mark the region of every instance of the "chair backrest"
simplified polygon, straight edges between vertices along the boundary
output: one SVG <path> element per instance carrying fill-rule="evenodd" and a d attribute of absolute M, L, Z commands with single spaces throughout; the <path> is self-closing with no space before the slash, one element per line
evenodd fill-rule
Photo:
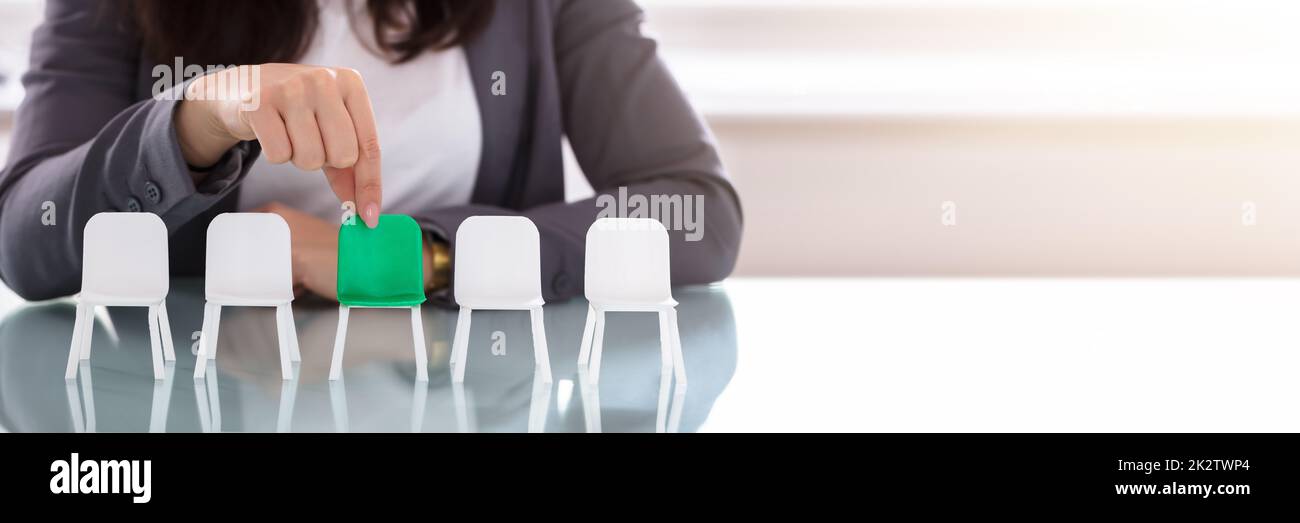
<path fill-rule="evenodd" d="M 463 221 L 458 228 L 455 241 L 454 289 L 457 302 L 463 304 L 467 301 L 500 299 L 523 301 L 541 298 L 540 242 L 538 229 L 529 218 L 516 216 L 474 216 Z"/>
<path fill-rule="evenodd" d="M 417 222 L 408 215 L 380 215 L 378 227 L 371 229 L 359 220 L 340 225 L 336 289 L 340 303 L 347 305 L 407 305 L 414 295 L 422 303 L 424 293 L 423 270 L 423 234 Z"/>
<path fill-rule="evenodd" d="M 168 234 L 165 223 L 153 213 L 104 212 L 93 215 L 84 227 L 82 266 L 82 292 L 108 296 L 138 299 L 163 299 L 167 295 L 169 286 Z"/>
<path fill-rule="evenodd" d="M 282 217 L 273 213 L 222 213 L 212 220 L 207 228 L 206 251 L 205 290 L 208 295 L 260 297 L 275 296 L 289 300 L 293 298 L 291 238 L 289 227 Z"/>
<path fill-rule="evenodd" d="M 658 220 L 642 218 L 603 218 L 595 221 L 587 232 L 586 241 L 584 278 L 585 294 L 589 301 L 647 303 L 655 303 L 671 298 L 669 239 L 666 229 Z"/>

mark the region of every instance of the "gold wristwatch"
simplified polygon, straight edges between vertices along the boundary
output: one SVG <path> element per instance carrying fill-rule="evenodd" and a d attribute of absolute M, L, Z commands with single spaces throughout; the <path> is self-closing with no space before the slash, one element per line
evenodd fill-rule
<path fill-rule="evenodd" d="M 425 289 L 426 293 L 443 289 L 450 285 L 451 265 L 450 251 L 447 244 L 426 235 L 425 248 Z"/>

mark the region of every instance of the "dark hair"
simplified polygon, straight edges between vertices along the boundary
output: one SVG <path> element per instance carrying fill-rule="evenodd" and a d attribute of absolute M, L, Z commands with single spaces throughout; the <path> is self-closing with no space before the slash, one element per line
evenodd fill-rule
<path fill-rule="evenodd" d="M 222 0 L 218 1 L 126 0 L 121 5 L 126 6 L 141 38 L 146 54 L 161 63 L 170 63 L 177 55 L 192 63 L 243 65 L 271 62 L 293 62 L 303 55 L 312 41 L 318 22 L 318 7 L 315 0 Z M 480 33 L 491 18 L 494 5 L 493 0 L 365 0 L 372 21 L 375 39 L 380 49 L 394 63 L 406 62 L 425 51 L 460 45 Z"/>

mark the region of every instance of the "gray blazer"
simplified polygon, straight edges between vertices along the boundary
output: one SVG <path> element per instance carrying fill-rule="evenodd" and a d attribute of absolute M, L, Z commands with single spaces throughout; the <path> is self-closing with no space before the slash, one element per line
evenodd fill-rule
<path fill-rule="evenodd" d="M 565 203 L 560 139 L 568 137 L 581 167 L 597 193 L 672 194 L 704 196 L 703 239 L 686 242 L 684 231 L 670 231 L 673 284 L 705 283 L 725 278 L 734 266 L 741 233 L 741 212 L 737 195 L 727 179 L 709 131 L 690 106 L 657 54 L 655 42 L 642 34 L 643 12 L 630 0 L 500 0 L 487 30 L 465 46 L 483 123 L 482 155 L 470 205 L 428 209 L 414 216 L 426 231 L 452 245 L 460 221 L 472 215 L 523 215 L 535 222 L 541 233 L 543 292 L 549 301 L 582 294 L 585 232 L 600 210 L 593 200 Z M 129 24 L 89 0 L 48 0 L 44 22 L 33 34 L 30 69 L 23 79 L 27 94 L 17 113 L 9 160 L 0 176 L 0 279 L 23 298 L 37 300 L 73 294 L 80 290 L 82 227 L 95 212 L 135 210 L 157 213 L 169 227 L 172 274 L 203 274 L 206 225 L 216 214 L 235 210 L 238 189 L 261 150 L 255 141 L 238 144 L 197 187 L 179 150 L 172 121 L 177 102 L 151 98 L 152 68 Z M 492 96 L 493 72 L 505 72 L 507 95 Z M 42 223 L 47 201 L 55 204 L 55 224 Z"/>

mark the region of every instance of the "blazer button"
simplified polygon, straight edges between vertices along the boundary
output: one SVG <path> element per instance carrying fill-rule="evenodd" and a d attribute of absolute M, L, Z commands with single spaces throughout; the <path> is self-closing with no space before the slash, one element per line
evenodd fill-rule
<path fill-rule="evenodd" d="M 158 204 L 161 200 L 161 190 L 153 181 L 147 181 L 144 187 L 145 191 L 145 195 L 149 202 L 153 204 Z"/>
<path fill-rule="evenodd" d="M 126 210 L 129 212 L 140 212 L 142 209 L 140 202 L 136 198 L 132 197 L 127 200 Z"/>

